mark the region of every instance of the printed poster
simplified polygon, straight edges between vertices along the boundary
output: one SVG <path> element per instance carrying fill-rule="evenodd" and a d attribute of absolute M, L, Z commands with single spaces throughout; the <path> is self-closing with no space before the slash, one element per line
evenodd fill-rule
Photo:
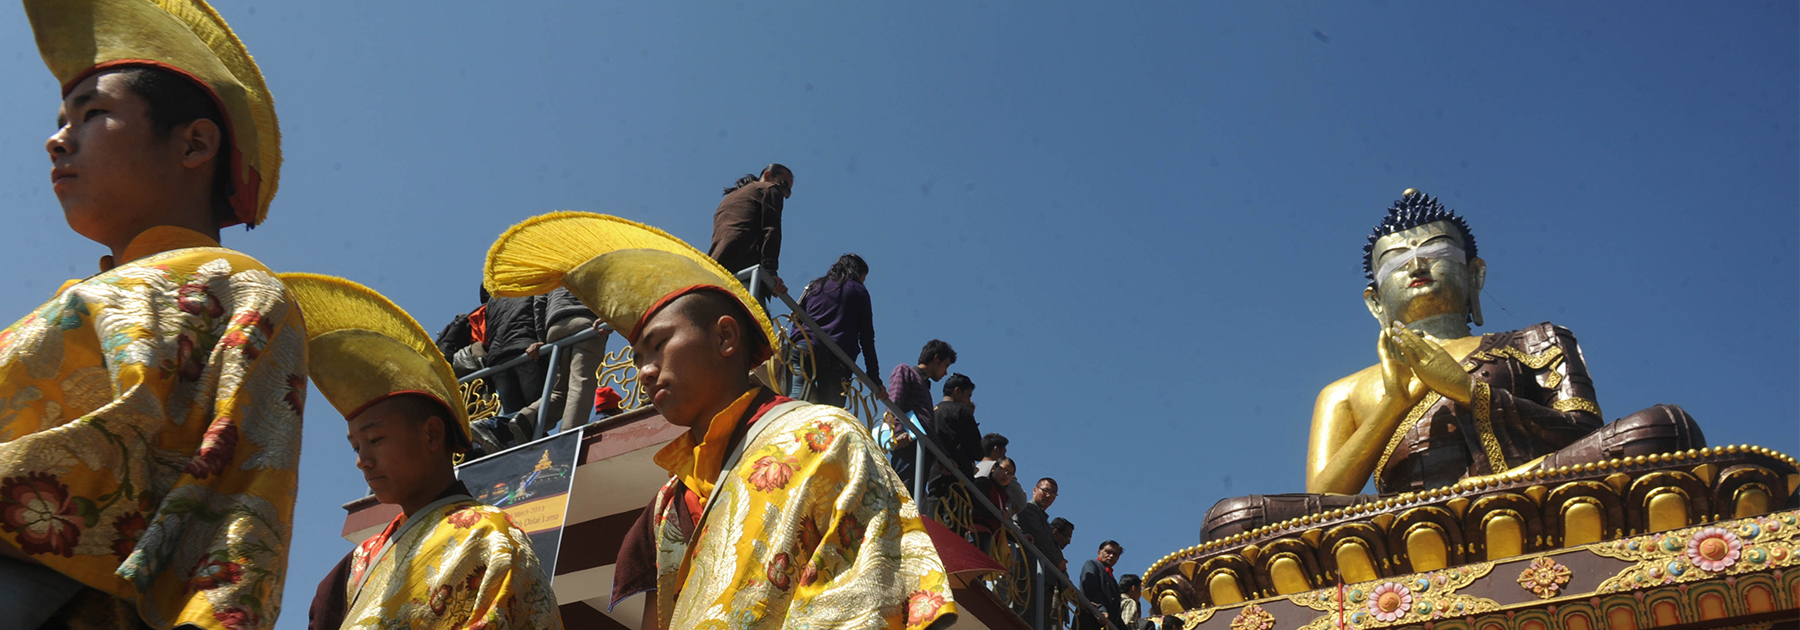
<path fill-rule="evenodd" d="M 583 432 L 575 430 L 560 433 L 471 462 L 458 468 L 458 477 L 479 501 L 505 510 L 515 524 L 527 534 L 543 568 L 553 577 Z"/>

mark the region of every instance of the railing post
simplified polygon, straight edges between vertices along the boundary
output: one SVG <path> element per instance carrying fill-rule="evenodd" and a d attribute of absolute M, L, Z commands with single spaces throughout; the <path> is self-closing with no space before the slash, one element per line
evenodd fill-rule
<path fill-rule="evenodd" d="M 764 296 L 768 294 L 763 286 L 762 277 L 762 272 L 759 264 L 750 268 L 750 286 L 752 298 L 761 301 Z"/>
<path fill-rule="evenodd" d="M 545 373 L 545 380 L 538 404 L 538 411 L 532 441 L 543 438 L 547 433 L 549 421 L 549 407 L 551 403 L 551 396 L 555 389 L 560 353 L 563 348 L 559 345 L 553 345 L 545 344 L 550 348 L 549 361 L 549 367 Z"/>
<path fill-rule="evenodd" d="M 1030 587 L 1032 591 L 1032 607 L 1033 621 L 1036 625 L 1037 630 L 1048 630 L 1051 626 L 1045 623 L 1046 619 L 1046 602 L 1048 586 L 1042 563 L 1034 558 L 1031 563 L 1033 568 L 1034 578 Z"/>
<path fill-rule="evenodd" d="M 923 443 L 924 435 L 915 436 L 915 500 L 921 516 L 929 517 L 928 498 L 925 483 L 926 476 L 925 471 L 929 464 L 928 460 L 929 456 Z"/>

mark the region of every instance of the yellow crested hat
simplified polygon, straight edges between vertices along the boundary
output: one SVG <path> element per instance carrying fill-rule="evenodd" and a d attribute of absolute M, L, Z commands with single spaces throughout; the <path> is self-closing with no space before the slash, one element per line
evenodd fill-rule
<path fill-rule="evenodd" d="M 231 203 L 235 217 L 219 227 L 246 223 L 254 226 L 263 222 L 278 185 L 281 158 L 279 130 L 271 96 L 257 65 L 221 16 L 203 0 L 23 0 L 43 60 L 61 85 L 64 96 L 88 76 L 106 69 L 136 66 L 152 67 L 173 72 L 199 84 L 213 97 L 226 119 L 233 188 Z"/>
<path fill-rule="evenodd" d="M 441 403 L 453 417 L 460 434 L 451 440 L 455 451 L 469 448 L 469 421 L 453 371 L 426 331 L 406 312 L 376 291 L 346 279 L 314 274 L 286 273 L 277 275 L 297 299 L 308 328 L 309 374 L 320 391 L 347 420 L 388 397 L 405 394 L 422 395 Z"/>
<path fill-rule="evenodd" d="M 755 320 L 763 341 L 763 355 L 754 358 L 757 364 L 769 358 L 777 335 L 765 310 L 732 274 L 704 253 L 659 229 L 616 217 L 584 212 L 555 212 L 527 219 L 503 233 L 489 250 L 484 269 L 484 283 L 494 296 L 515 297 L 542 294 L 564 285 L 617 332 L 635 344 L 641 325 L 673 299 L 698 291 L 716 291 L 733 297 Z"/>

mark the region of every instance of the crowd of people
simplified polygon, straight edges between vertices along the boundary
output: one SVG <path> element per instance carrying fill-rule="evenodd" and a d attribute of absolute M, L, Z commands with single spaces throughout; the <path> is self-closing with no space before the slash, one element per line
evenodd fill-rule
<path fill-rule="evenodd" d="M 947 341 L 931 339 L 922 346 L 916 362 L 898 364 L 888 373 L 886 383 L 869 382 L 870 390 L 907 415 L 906 419 L 886 412 L 874 433 L 879 444 L 888 451 L 890 466 L 914 496 L 944 497 L 956 482 L 952 468 L 973 481 L 973 490 L 1002 512 L 998 515 L 977 514 L 972 534 L 983 548 L 1002 527 L 997 518 L 1012 520 L 1034 548 L 1066 575 L 1070 569 L 1063 552 L 1073 539 L 1074 524 L 1066 518 L 1048 514 L 1058 495 L 1058 482 L 1049 476 L 1038 479 L 1028 497 L 1018 479 L 1018 463 L 1008 455 L 1009 438 L 997 432 L 983 433 L 973 398 L 976 386 L 971 376 L 949 372 L 959 357 Z M 758 176 L 746 175 L 727 191 L 715 215 L 711 255 L 730 271 L 757 265 L 772 275 L 780 269 L 781 212 L 792 191 L 794 176 L 790 168 L 773 163 Z M 872 302 L 866 283 L 871 268 L 863 257 L 850 252 L 839 257 L 825 274 L 805 284 L 796 303 L 852 363 L 860 357 L 865 372 L 873 378 L 882 373 L 876 349 Z M 800 375 L 782 387 L 793 399 L 843 407 L 852 369 L 834 357 L 796 317 L 788 331 L 789 363 Z M 1140 614 L 1141 580 L 1133 574 L 1113 579 L 1113 568 L 1124 548 L 1110 539 L 1082 566 L 1076 584 L 1116 624 L 1128 629 L 1155 625 Z M 922 475 L 915 440 L 930 439 L 950 461 L 934 461 Z M 1082 614 L 1077 627 L 1099 627 L 1097 621 Z M 774 277 L 775 291 L 786 293 L 786 283 Z M 941 396 L 932 396 L 932 383 L 942 381 Z M 914 427 L 923 428 L 923 436 L 915 435 Z"/>
<path fill-rule="evenodd" d="M 566 431 L 621 412 L 622 396 L 614 388 L 599 385 L 597 372 L 603 362 L 610 333 L 593 312 L 565 288 L 531 297 L 491 297 L 484 287 L 480 290 L 480 305 L 468 314 L 457 315 L 436 337 L 436 345 L 450 361 L 459 379 L 489 367 L 507 366 L 522 357 L 527 359 L 508 369 L 490 371 L 484 381 L 500 401 L 499 415 L 473 423 L 477 450 L 487 452 L 528 441 L 553 427 Z M 592 328 L 598 333 L 577 343 L 565 344 L 556 354 L 556 364 L 551 366 L 544 347 Z M 548 400 L 542 400 L 547 380 L 551 380 Z"/>
<path fill-rule="evenodd" d="M 1000 519 L 1010 520 L 1057 570 L 1072 576 L 1085 596 L 1121 627 L 1141 627 L 1140 580 L 1132 574 L 1115 579 L 1111 571 L 1124 549 L 1109 540 L 1072 575 L 1064 554 L 1075 528 L 1069 519 L 1048 513 L 1058 496 L 1057 480 L 1042 476 L 1027 493 L 1018 479 L 1018 462 L 1008 455 L 1010 440 L 999 432 L 984 432 L 975 415 L 975 382 L 967 375 L 950 371 L 959 356 L 950 343 L 933 338 L 922 346 L 916 362 L 894 365 L 884 382 L 868 382 L 870 391 L 906 414 L 905 419 L 886 412 L 873 433 L 896 474 L 914 496 L 946 497 L 956 483 L 952 468 L 974 483 L 969 491 L 985 498 L 1002 513 L 994 516 L 977 509 L 971 536 L 984 549 L 1002 527 Z M 598 325 L 598 318 L 565 288 L 529 298 L 496 298 L 481 290 L 482 306 L 453 320 L 437 338 L 460 377 L 525 356 L 531 359 L 488 377 L 500 396 L 501 415 L 474 424 L 476 437 L 499 448 L 529 440 L 540 422 L 564 430 L 619 412 L 618 393 L 596 385 L 594 373 L 606 351 L 606 334 L 563 348 L 552 372 L 541 346 Z M 818 336 L 828 339 L 872 378 L 883 373 L 875 344 L 874 312 L 867 282 L 871 267 L 861 255 L 846 252 L 801 289 L 796 304 L 818 327 L 814 331 L 797 316 L 785 332 L 788 366 L 775 388 L 791 399 L 845 408 L 853 369 L 834 355 Z M 715 214 L 709 255 L 731 272 L 759 265 L 777 294 L 788 292 L 781 276 L 782 211 L 793 190 L 794 173 L 782 164 L 771 164 L 758 175 L 745 175 L 727 188 Z M 949 461 L 931 461 L 920 475 L 916 440 L 930 439 Z M 549 401 L 537 400 L 551 371 L 555 376 Z M 752 294 L 764 302 L 772 295 L 753 286 Z M 1083 614 L 1079 627 L 1100 627 Z M 941 395 L 933 396 L 933 384 L 942 381 Z"/>

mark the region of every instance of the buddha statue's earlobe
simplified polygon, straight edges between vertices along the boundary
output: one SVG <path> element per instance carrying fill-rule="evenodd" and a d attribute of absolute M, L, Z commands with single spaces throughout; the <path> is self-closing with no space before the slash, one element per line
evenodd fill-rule
<path fill-rule="evenodd" d="M 1363 295 L 1364 301 L 1372 316 L 1377 319 L 1380 325 L 1385 328 L 1391 324 L 1390 318 L 1387 314 L 1384 306 L 1381 301 L 1378 291 L 1373 285 L 1365 288 Z"/>
<path fill-rule="evenodd" d="M 1471 289 L 1468 296 L 1469 320 L 1478 328 L 1484 324 L 1480 300 L 1480 294 L 1485 283 L 1485 276 L 1486 270 L 1485 261 L 1477 257 L 1469 262 L 1470 285 Z"/>

